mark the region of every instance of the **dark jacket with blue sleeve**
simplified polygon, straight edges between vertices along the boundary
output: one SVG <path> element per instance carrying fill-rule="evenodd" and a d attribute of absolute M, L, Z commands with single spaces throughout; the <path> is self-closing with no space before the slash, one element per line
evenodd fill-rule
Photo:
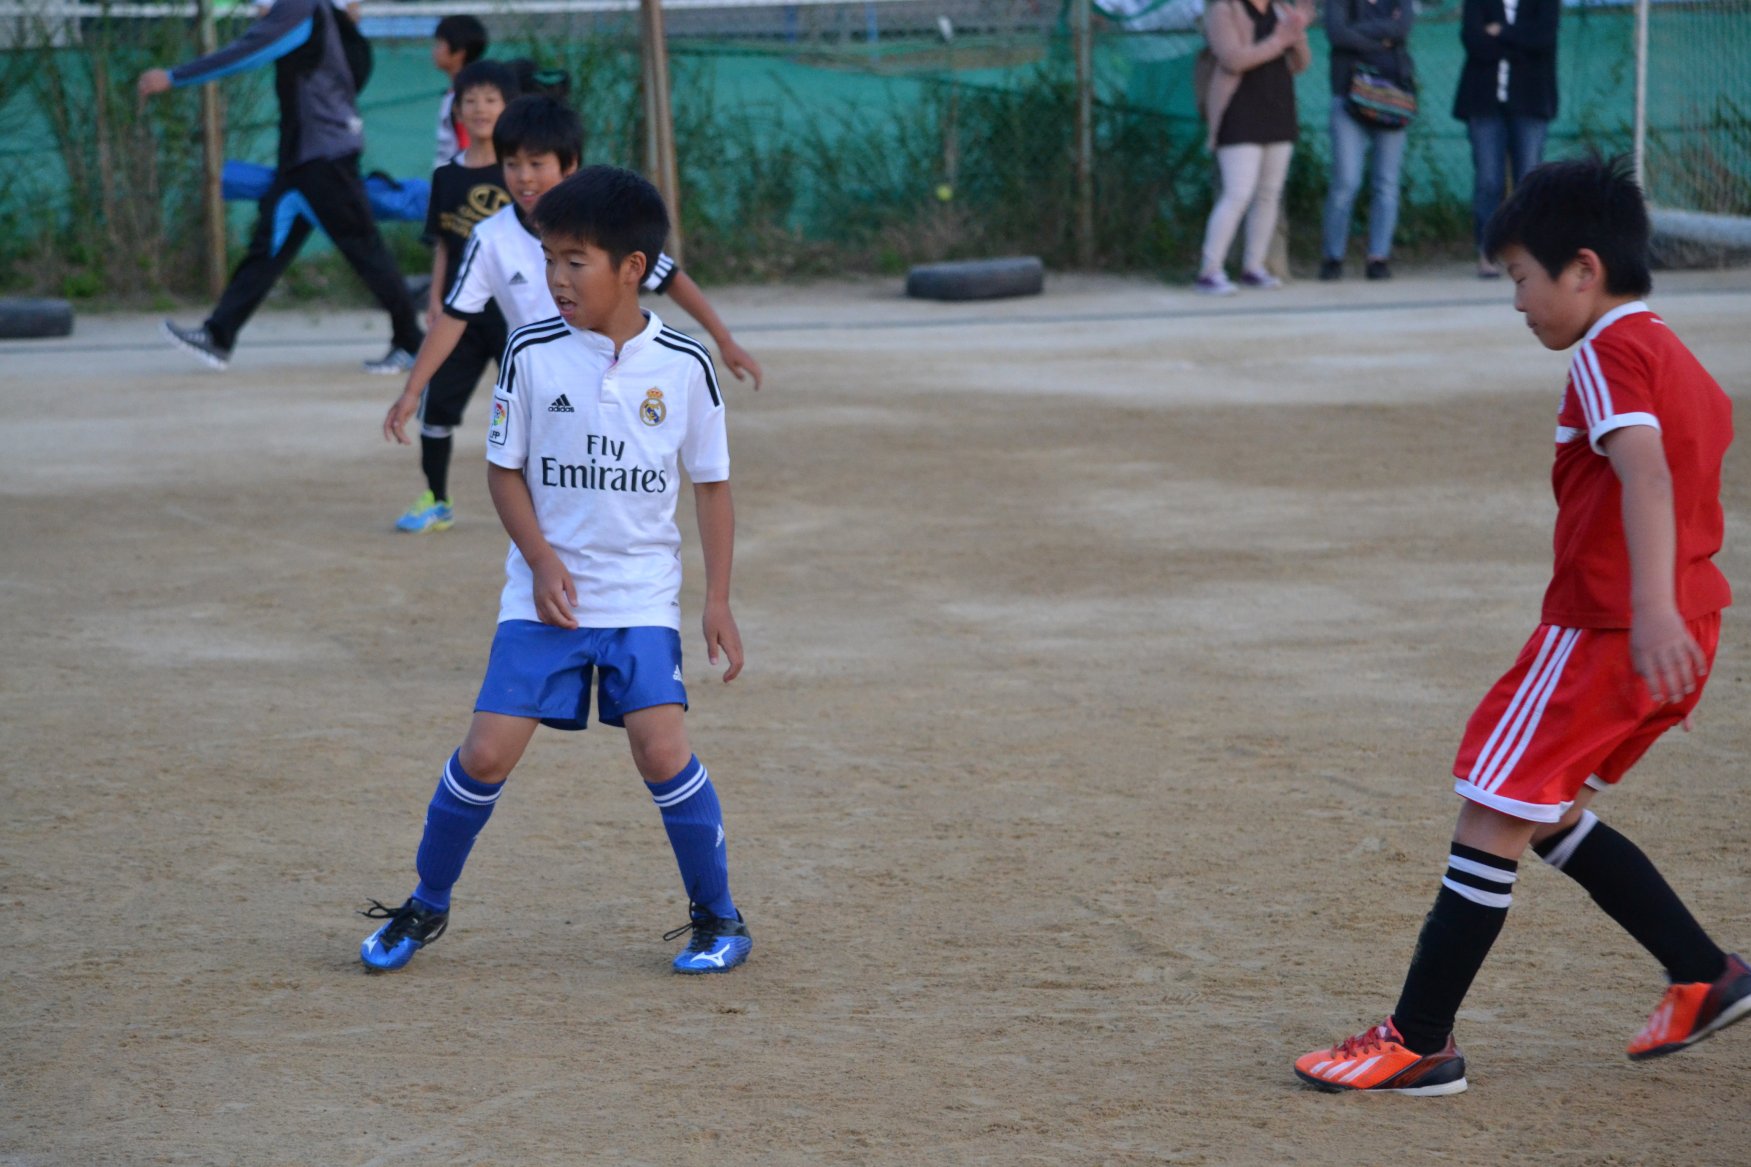
<path fill-rule="evenodd" d="M 1365 65 L 1391 80 L 1407 85 L 1414 81 L 1412 62 L 1406 46 L 1413 20 L 1412 0 L 1326 0 L 1324 7 L 1324 25 L 1330 48 L 1330 85 L 1333 96 L 1348 94 L 1353 69 L 1359 64 Z"/>
<path fill-rule="evenodd" d="M 335 21 L 348 18 L 334 10 L 331 0 L 278 0 L 236 40 L 210 54 L 169 70 L 174 87 L 205 83 L 272 62 L 276 71 L 275 85 L 280 108 L 279 166 L 282 171 L 314 159 L 338 159 L 363 152 L 362 122 L 357 111 L 355 85 Z"/>

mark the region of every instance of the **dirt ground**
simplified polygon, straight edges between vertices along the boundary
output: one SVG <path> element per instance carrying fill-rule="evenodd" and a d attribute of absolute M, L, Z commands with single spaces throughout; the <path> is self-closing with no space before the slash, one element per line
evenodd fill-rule
<path fill-rule="evenodd" d="M 1298 1086 L 1291 1060 L 1386 1013 L 1440 874 L 1456 802 L 1447 773 L 1464 719 L 1534 625 L 1548 567 L 1551 434 L 1566 358 L 1541 350 L 1495 287 L 1453 269 L 1377 285 L 1308 283 L 1217 303 L 1140 280 L 1053 278 L 1043 299 L 954 306 L 904 302 L 889 283 L 715 291 L 718 306 L 769 370 L 765 390 L 729 389 L 739 531 L 734 597 L 750 665 L 729 687 L 707 676 L 697 629 L 699 565 L 688 515 L 690 726 L 727 806 L 734 885 L 757 940 L 751 963 L 727 977 L 675 978 L 661 933 L 686 915 L 666 838 L 616 730 L 539 734 L 459 884 L 450 932 L 399 975 L 369 977 L 357 962 L 364 900 L 406 895 L 426 798 L 467 720 L 493 626 L 504 544 L 473 457 L 486 412 L 477 403 L 459 440 L 458 526 L 442 536 L 403 537 L 389 523 L 419 488 L 415 454 L 383 444 L 376 427 L 396 385 L 355 371 L 386 331 L 373 314 L 264 316 L 220 375 L 161 345 L 148 317 L 84 318 L 71 340 L 0 343 L 0 632 L 4 637 L 0 1165 L 121 1164 L 1743 1164 L 1751 1161 L 1751 1026 L 1662 1062 L 1632 1066 L 1623 1049 L 1661 993 L 1659 969 L 1558 873 L 1528 862 L 1505 933 L 1460 1018 L 1473 1089 L 1449 1100 L 1328 1096 Z M 1652 854 L 1724 944 L 1751 949 L 1745 789 L 1751 620 L 1732 614 L 1698 732 L 1663 743 L 1599 810 Z M 1663 276 L 1655 303 L 1733 393 L 1751 388 L 1751 272 Z M 1742 440 L 1728 462 L 1728 575 L 1751 592 L 1751 463 Z"/>

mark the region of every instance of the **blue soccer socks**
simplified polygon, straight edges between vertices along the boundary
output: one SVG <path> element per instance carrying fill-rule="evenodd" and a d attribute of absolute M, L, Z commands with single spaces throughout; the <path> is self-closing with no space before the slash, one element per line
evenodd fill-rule
<path fill-rule="evenodd" d="M 660 810 L 690 902 L 721 919 L 735 921 L 740 916 L 730 895 L 724 830 L 720 806 L 706 769 L 694 755 L 676 776 L 659 784 L 647 784 L 653 799 Z"/>
<path fill-rule="evenodd" d="M 413 898 L 434 911 L 447 912 L 450 905 L 450 893 L 461 872 L 478 834 L 490 817 L 504 786 L 480 782 L 467 775 L 460 762 L 458 750 L 448 761 L 430 803 L 416 859 L 419 882 Z"/>

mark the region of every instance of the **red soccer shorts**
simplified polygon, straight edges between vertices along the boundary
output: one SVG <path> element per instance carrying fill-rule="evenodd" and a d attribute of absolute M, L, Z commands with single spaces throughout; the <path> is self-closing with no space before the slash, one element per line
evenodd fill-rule
<path fill-rule="evenodd" d="M 1458 794 L 1510 816 L 1536 822 L 1555 822 L 1565 813 L 1584 784 L 1599 789 L 1617 782 L 1664 732 L 1683 720 L 1701 699 L 1704 677 L 1693 692 L 1674 704 L 1656 704 L 1632 667 L 1627 629 L 1569 629 L 1542 624 L 1527 642 L 1512 668 L 1493 687 L 1470 718 L 1453 769 Z M 1719 612 L 1690 621 L 1687 626 L 1713 666 L 1720 630 Z"/>

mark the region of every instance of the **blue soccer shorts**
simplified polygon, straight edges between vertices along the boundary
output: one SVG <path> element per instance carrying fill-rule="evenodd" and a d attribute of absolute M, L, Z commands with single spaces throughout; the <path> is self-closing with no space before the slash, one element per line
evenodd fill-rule
<path fill-rule="evenodd" d="M 534 621 L 509 620 L 499 623 L 492 645 L 487 670 L 475 707 L 476 711 L 539 719 L 544 725 L 563 730 L 583 730 L 587 725 L 592 677 L 596 678 L 598 719 L 604 724 L 623 728 L 625 713 L 664 704 L 687 706 L 679 633 L 666 627 L 596 628 L 567 629 Z"/>

